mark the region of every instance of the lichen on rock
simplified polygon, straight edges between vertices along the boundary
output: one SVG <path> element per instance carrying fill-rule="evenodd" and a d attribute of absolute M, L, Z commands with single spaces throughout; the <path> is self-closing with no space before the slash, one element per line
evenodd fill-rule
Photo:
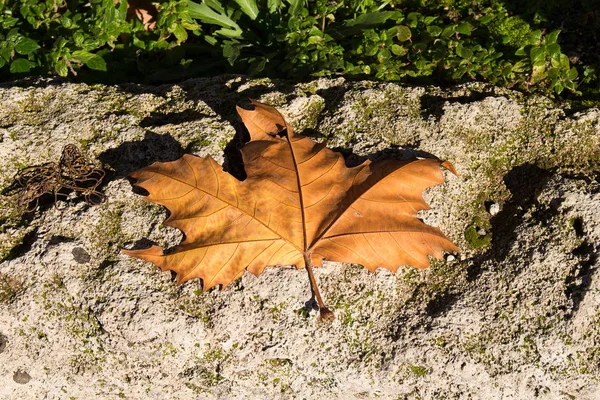
<path fill-rule="evenodd" d="M 0 90 L 0 190 L 6 188 L 20 168 L 56 160 L 64 144 L 75 143 L 109 173 L 103 189 L 108 201 L 95 207 L 68 198 L 24 217 L 11 198 L 0 196 L 0 397 L 13 398 L 290 398 L 536 398 L 597 398 L 600 354 L 600 291 L 598 275 L 600 247 L 600 111 L 592 108 L 572 115 L 547 99 L 477 84 L 442 89 L 435 87 L 403 87 L 396 84 L 323 79 L 302 83 L 232 76 L 224 76 L 153 87 L 137 85 L 105 86 L 40 80 L 34 84 L 4 84 Z M 166 248 L 181 241 L 181 232 L 162 225 L 167 212 L 133 192 L 126 175 L 153 162 L 175 160 L 187 151 L 200 156 L 211 155 L 235 176 L 244 176 L 239 154 L 241 126 L 234 105 L 246 105 L 249 97 L 278 107 L 296 130 L 341 150 L 350 166 L 369 159 L 436 156 L 453 162 L 461 176 L 447 175 L 447 183 L 425 192 L 432 209 L 421 214 L 426 223 L 439 226 L 463 251 L 422 271 L 403 267 L 395 274 L 379 269 L 374 274 L 357 265 L 330 263 L 315 272 L 338 318 L 329 326 L 317 323 L 305 271 L 286 266 L 268 269 L 259 278 L 248 273 L 225 290 L 203 292 L 197 280 L 177 287 L 168 273 L 118 253 L 123 246 L 139 245 L 144 236 Z"/>

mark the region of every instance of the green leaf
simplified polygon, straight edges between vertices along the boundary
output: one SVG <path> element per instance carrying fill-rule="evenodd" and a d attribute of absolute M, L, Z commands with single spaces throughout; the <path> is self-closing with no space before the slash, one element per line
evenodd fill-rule
<path fill-rule="evenodd" d="M 4 61 L 9 62 L 11 58 L 12 48 L 9 46 L 5 46 L 7 47 L 0 47 L 0 58 L 4 59 Z"/>
<path fill-rule="evenodd" d="M 216 31 L 214 32 L 217 34 L 224 37 L 235 39 L 241 39 L 242 37 L 243 32 L 240 28 L 234 29 L 223 28 Z"/>
<path fill-rule="evenodd" d="M 234 30 L 239 32 L 239 36 L 241 37 L 241 30 L 237 23 L 227 16 L 216 12 L 205 3 L 199 4 L 189 0 L 188 5 L 189 15 L 191 18 L 198 19 L 204 23 L 217 25 Z"/>
<path fill-rule="evenodd" d="M 23 73 L 28 72 L 30 71 L 32 67 L 36 67 L 34 63 L 26 59 L 22 58 L 18 58 L 13 61 L 10 65 L 10 72 L 13 73 Z"/>
<path fill-rule="evenodd" d="M 221 4 L 219 0 L 203 0 L 203 3 L 217 12 L 221 14 L 226 14 L 226 12 L 224 8 Z M 188 2 L 188 10 L 191 2 L 190 2 L 192 1 Z"/>
<path fill-rule="evenodd" d="M 59 60 L 55 65 L 55 71 L 62 77 L 66 77 L 68 74 L 68 67 L 65 61 L 63 60 Z"/>
<path fill-rule="evenodd" d="M 396 18 L 400 13 L 396 11 L 383 11 L 381 12 L 376 12 L 364 14 L 356 18 L 343 21 L 342 23 L 333 25 L 327 32 L 329 34 L 335 39 L 341 39 L 345 37 L 355 35 L 372 28 L 378 27 L 390 19 Z"/>
<path fill-rule="evenodd" d="M 77 47 L 81 47 L 82 46 L 84 41 L 85 41 L 85 36 L 80 32 L 75 32 L 73 35 L 73 39 L 75 44 Z"/>
<path fill-rule="evenodd" d="M 533 63 L 535 63 L 539 61 L 544 59 L 546 55 L 546 49 L 543 47 L 533 47 L 530 51 L 530 58 Z"/>
<path fill-rule="evenodd" d="M 423 21 L 426 26 L 430 25 L 438 18 L 433 16 L 432 16 L 428 16 L 424 18 L 424 21 Z"/>
<path fill-rule="evenodd" d="M 482 24 L 486 24 L 492 20 L 494 19 L 495 15 L 493 14 L 488 14 L 478 19 L 478 22 Z"/>
<path fill-rule="evenodd" d="M 14 38 L 15 38 L 15 41 L 19 36 L 19 29 L 17 28 L 12 28 L 6 35 L 6 40 L 10 40 L 9 41 Z"/>
<path fill-rule="evenodd" d="M 414 63 L 415 67 L 419 70 L 426 68 L 427 62 L 424 60 L 419 60 Z"/>
<path fill-rule="evenodd" d="M 557 78 L 558 78 L 560 74 L 560 70 L 556 69 L 557 68 L 553 68 L 548 71 L 548 78 L 554 80 L 551 85 L 552 88 L 558 81 Z"/>
<path fill-rule="evenodd" d="M 397 44 L 393 44 L 391 47 L 391 52 L 395 55 L 399 56 L 403 56 L 407 54 L 408 53 L 408 49 L 404 48 L 404 47 Z"/>
<path fill-rule="evenodd" d="M 569 70 L 566 75 L 568 79 L 573 80 L 577 78 L 578 74 L 578 72 L 576 68 L 574 67 L 570 69 Z"/>
<path fill-rule="evenodd" d="M 511 65 L 507 65 L 509 66 L 504 67 L 501 72 L 503 76 L 508 77 L 509 77 L 512 72 L 513 67 Z"/>
<path fill-rule="evenodd" d="M 84 64 L 91 69 L 96 70 L 102 71 L 106 71 L 107 67 L 105 62 L 103 58 L 97 55 L 82 50 L 72 52 L 71 58 L 76 61 L 80 62 Z"/>
<path fill-rule="evenodd" d="M 263 58 L 259 61 L 256 61 L 250 65 L 248 72 L 249 75 L 253 76 L 263 71 L 265 67 L 267 62 L 267 58 Z"/>
<path fill-rule="evenodd" d="M 516 63 L 515 63 L 512 69 L 513 72 L 518 73 L 523 72 L 527 70 L 529 65 L 528 60 L 522 60 Z"/>
<path fill-rule="evenodd" d="M 562 84 L 558 83 L 555 87 L 554 85 L 554 89 L 556 93 L 556 94 L 560 94 L 564 89 L 564 86 Z"/>
<path fill-rule="evenodd" d="M 9 17 L 6 13 L 3 17 L 2 25 L 1 25 L 3 29 L 9 29 L 11 28 L 19 22 L 19 18 Z"/>
<path fill-rule="evenodd" d="M 365 54 L 367 56 L 373 56 L 378 53 L 379 47 L 377 44 L 371 44 L 367 46 Z"/>
<path fill-rule="evenodd" d="M 61 20 L 60 18 L 61 25 L 65 28 L 69 29 L 71 28 L 73 24 L 71 19 L 66 16 L 62 16 Z"/>
<path fill-rule="evenodd" d="M 178 41 L 178 43 L 184 42 L 188 39 L 188 34 L 185 28 L 180 24 L 176 24 L 175 28 L 172 31 Z"/>
<path fill-rule="evenodd" d="M 377 58 L 380 64 L 384 64 L 386 62 L 391 58 L 391 54 L 389 50 L 384 48 L 379 51 L 377 55 Z"/>
<path fill-rule="evenodd" d="M 468 35 L 472 34 L 471 33 L 471 28 L 469 24 L 464 22 L 462 22 L 456 27 L 456 31 L 461 34 Z"/>
<path fill-rule="evenodd" d="M 526 54 L 525 47 L 520 47 L 515 53 L 515 55 L 522 56 L 526 56 L 527 52 Z"/>
<path fill-rule="evenodd" d="M 119 7 L 117 8 L 118 12 L 118 19 L 122 21 L 124 21 L 126 20 L 128 5 L 128 1 L 121 0 L 119 3 Z"/>
<path fill-rule="evenodd" d="M 457 55 L 462 56 L 463 49 L 463 45 L 460 41 L 456 46 L 456 47 L 455 51 Z"/>
<path fill-rule="evenodd" d="M 97 55 L 93 55 L 95 56 L 89 60 L 89 61 L 85 63 L 90 69 L 102 71 L 107 71 L 107 67 L 106 63 L 103 58 Z"/>
<path fill-rule="evenodd" d="M 304 4 L 305 0 L 288 0 L 288 1 L 290 5 L 288 12 L 289 15 L 293 17 L 297 15 L 302 8 Z"/>
<path fill-rule="evenodd" d="M 528 38 L 528 43 L 534 45 L 538 44 L 540 42 L 541 38 L 541 30 L 536 30 L 532 32 L 531 32 Z"/>
<path fill-rule="evenodd" d="M 442 28 L 433 25 L 427 27 L 427 30 L 431 36 L 435 37 L 439 36 L 442 32 Z"/>
<path fill-rule="evenodd" d="M 267 7 L 269 11 L 269 13 L 273 14 L 277 12 L 281 7 L 283 3 L 282 0 L 268 0 L 267 3 Z"/>
<path fill-rule="evenodd" d="M 534 65 L 532 71 L 532 77 L 534 82 L 538 82 L 546 78 L 547 74 L 546 70 L 545 65 Z"/>
<path fill-rule="evenodd" d="M 455 34 L 456 30 L 456 25 L 450 25 L 443 29 L 441 36 L 445 38 L 449 38 L 451 36 Z"/>
<path fill-rule="evenodd" d="M 561 66 L 561 52 L 552 54 L 550 58 L 551 64 L 554 68 L 560 68 Z"/>
<path fill-rule="evenodd" d="M 138 38 L 137 35 L 132 35 L 133 39 L 133 45 L 137 47 L 142 49 L 146 49 L 146 43 Z"/>
<path fill-rule="evenodd" d="M 240 46 L 233 42 L 229 41 L 227 42 L 226 42 L 223 48 L 223 55 L 233 67 L 234 63 L 240 54 Z"/>
<path fill-rule="evenodd" d="M 211 36 L 206 35 L 208 36 L 204 36 L 204 38 L 208 44 L 209 43 L 212 46 L 216 46 L 219 40 Z"/>
<path fill-rule="evenodd" d="M 560 66 L 565 69 L 568 69 L 570 66 L 569 57 L 564 54 L 561 53 L 560 56 Z"/>
<path fill-rule="evenodd" d="M 83 50 L 77 50 L 79 51 L 74 51 L 71 56 L 71 59 L 78 62 L 84 63 L 84 64 L 94 57 L 94 54 L 91 53 Z"/>
<path fill-rule="evenodd" d="M 323 43 L 324 39 L 320 32 L 318 34 L 309 36 L 308 41 L 309 44 L 318 44 Z"/>
<path fill-rule="evenodd" d="M 460 79 L 467 71 L 467 70 L 465 66 L 461 66 L 454 70 L 452 75 L 454 79 Z"/>
<path fill-rule="evenodd" d="M 36 41 L 33 40 L 28 38 L 22 38 L 22 39 L 18 41 L 15 47 L 15 51 L 20 54 L 24 55 L 28 55 L 40 48 Z"/>
<path fill-rule="evenodd" d="M 247 15 L 254 21 L 257 17 L 259 12 L 257 4 L 255 0 L 234 0 L 241 8 L 243 12 Z"/>
<path fill-rule="evenodd" d="M 550 54 L 551 58 L 554 54 L 560 53 L 561 47 L 560 49 L 560 45 L 556 43 L 551 43 L 553 44 L 546 45 L 546 50 L 549 56 Z"/>
<path fill-rule="evenodd" d="M 470 59 L 472 58 L 474 53 L 472 49 L 468 47 L 464 47 L 463 44 L 459 42 L 456 47 L 456 54 L 464 59 Z"/>
<path fill-rule="evenodd" d="M 575 82 L 572 80 L 568 80 L 564 82 L 565 88 L 566 88 L 573 91 L 574 89 L 575 91 Z"/>
<path fill-rule="evenodd" d="M 417 27 L 418 23 L 422 16 L 423 15 L 417 12 L 412 12 L 407 15 L 407 19 L 409 22 L 409 26 L 413 28 Z"/>
<path fill-rule="evenodd" d="M 553 31 L 549 34 L 546 37 L 546 44 L 555 44 L 559 35 L 561 31 L 560 30 L 556 30 L 554 31 Z"/>
<path fill-rule="evenodd" d="M 472 58 L 473 56 L 473 51 L 469 48 L 463 48 L 461 56 L 465 59 L 468 60 Z"/>
<path fill-rule="evenodd" d="M 400 42 L 402 42 L 410 40 L 412 36 L 412 32 L 408 26 L 400 25 L 396 27 L 397 31 L 397 35 L 396 36 Z"/>

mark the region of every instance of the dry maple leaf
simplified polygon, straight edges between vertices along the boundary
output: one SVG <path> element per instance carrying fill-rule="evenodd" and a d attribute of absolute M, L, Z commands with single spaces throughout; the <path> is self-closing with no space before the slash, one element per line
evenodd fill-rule
<path fill-rule="evenodd" d="M 129 21 L 134 18 L 139 19 L 142 23 L 145 30 L 153 30 L 156 26 L 156 22 L 158 14 L 158 10 L 151 0 L 128 0 L 127 21 Z M 114 5 L 118 4 L 123 0 L 114 0 Z"/>
<path fill-rule="evenodd" d="M 423 223 L 416 215 L 419 210 L 429 209 L 422 196 L 423 189 L 444 182 L 440 164 L 453 170 L 452 164 L 434 159 L 421 159 L 409 161 L 386 160 L 379 162 L 366 161 L 359 166 L 348 168 L 342 155 L 327 148 L 325 143 L 317 143 L 301 135 L 294 134 L 292 128 L 275 108 L 253 101 L 254 110 L 237 109 L 252 138 L 241 150 L 247 177 L 244 181 L 237 180 L 210 157 L 203 158 L 187 155 L 173 162 L 157 162 L 130 175 L 138 186 L 148 191 L 147 200 L 163 205 L 172 213 L 164 224 L 180 229 L 186 236 L 184 241 L 166 255 L 159 246 L 141 250 L 122 250 L 126 254 L 152 262 L 162 269 L 176 271 L 178 284 L 194 278 L 202 278 L 204 291 L 218 284 L 225 286 L 242 275 L 245 269 L 258 276 L 267 266 L 295 265 L 299 268 L 307 267 L 322 319 L 334 317 L 321 300 L 311 267 L 322 266 L 323 259 L 360 264 L 373 271 L 380 266 L 395 272 L 402 264 L 421 268 L 429 265 L 428 256 L 442 258 L 442 251 L 458 251 L 457 247 L 436 228 Z"/>

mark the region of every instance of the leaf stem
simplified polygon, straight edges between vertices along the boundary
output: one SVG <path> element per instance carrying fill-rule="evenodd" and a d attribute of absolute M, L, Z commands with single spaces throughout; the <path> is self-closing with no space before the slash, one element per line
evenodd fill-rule
<path fill-rule="evenodd" d="M 319 320 L 326 322 L 332 322 L 335 318 L 335 314 L 327 308 L 322 300 L 312 269 L 311 261 L 308 252 L 305 252 L 304 255 L 305 266 L 308 272 L 311 285 L 314 295 L 317 301 L 319 308 Z"/>

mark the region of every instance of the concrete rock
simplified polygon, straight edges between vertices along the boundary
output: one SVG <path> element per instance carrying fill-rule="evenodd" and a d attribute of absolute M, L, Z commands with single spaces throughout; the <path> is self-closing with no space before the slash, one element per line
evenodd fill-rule
<path fill-rule="evenodd" d="M 600 183 L 600 110 L 590 109 L 570 116 L 546 99 L 476 84 L 443 90 L 435 87 L 408 88 L 393 84 L 324 79 L 298 84 L 237 76 L 224 76 L 155 87 L 135 85 L 110 86 L 41 81 L 0 86 L 0 189 L 8 187 L 19 168 L 57 160 L 64 144 L 76 143 L 109 172 L 104 190 L 108 201 L 94 208 L 72 198 L 23 217 L 16 207 L 15 197 L 0 197 L 0 399 L 118 399 L 380 398 L 389 399 L 600 399 L 600 259 Z M 247 274 L 223 291 L 202 292 L 198 280 L 177 287 L 168 272 L 118 253 L 121 247 L 142 243 L 143 237 L 169 248 L 181 241 L 181 233 L 162 224 L 167 211 L 141 200 L 124 176 L 155 161 L 171 161 L 188 152 L 201 156 L 211 155 L 234 175 L 241 172 L 236 133 L 242 127 L 234 105 L 246 104 L 249 97 L 278 107 L 296 129 L 341 150 L 351 166 L 369 158 L 433 156 L 452 161 L 461 175 L 446 174 L 448 182 L 425 192 L 432 209 L 421 214 L 426 223 L 438 226 L 462 249 L 460 256 L 434 262 L 427 271 L 401 267 L 396 275 L 381 269 L 372 274 L 358 265 L 330 263 L 315 271 L 326 302 L 338 316 L 332 324 L 320 324 L 316 319 L 306 272 L 292 267 L 269 268 L 259 278 Z"/>

